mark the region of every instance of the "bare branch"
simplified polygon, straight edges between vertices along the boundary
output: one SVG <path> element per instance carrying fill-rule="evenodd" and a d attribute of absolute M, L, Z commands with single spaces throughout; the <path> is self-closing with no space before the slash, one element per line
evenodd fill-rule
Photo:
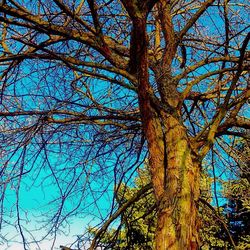
<path fill-rule="evenodd" d="M 98 231 L 95 236 L 90 247 L 90 250 L 95 250 L 99 239 L 103 233 L 105 233 L 108 228 L 109 225 L 117 218 L 130 206 L 135 202 L 137 201 L 143 196 L 151 189 L 152 189 L 152 185 L 153 184 L 149 183 L 138 191 L 136 194 L 134 194 L 132 198 L 125 203 L 108 219 Z"/>
<path fill-rule="evenodd" d="M 207 0 L 207 1 L 203 3 L 199 9 L 187 23 L 184 28 L 180 31 L 179 36 L 180 40 L 181 39 L 185 36 L 188 31 L 196 22 L 199 18 L 207 9 L 210 5 L 212 5 L 215 0 Z"/>

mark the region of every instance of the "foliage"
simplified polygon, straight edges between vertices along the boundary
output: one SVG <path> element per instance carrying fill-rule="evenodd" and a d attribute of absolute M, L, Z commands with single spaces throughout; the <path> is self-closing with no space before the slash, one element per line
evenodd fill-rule
<path fill-rule="evenodd" d="M 112 229 L 106 231 L 101 238 L 99 245 L 100 246 L 104 247 L 104 249 L 120 249 L 118 250 L 127 249 L 133 249 L 138 250 L 142 249 L 149 250 L 154 249 L 154 236 L 156 228 L 156 218 L 157 216 L 155 200 L 151 188 L 151 190 L 143 195 L 140 200 L 136 202 L 130 207 L 121 214 L 121 227 L 119 227 L 119 231 Z M 138 170 L 138 176 L 134 179 L 133 187 L 129 187 L 122 183 L 119 188 L 116 199 L 120 206 L 128 200 L 141 188 L 150 182 L 150 178 L 149 173 L 147 168 Z M 90 227 L 93 237 L 96 233 L 96 229 Z"/>
<path fill-rule="evenodd" d="M 154 249 L 154 236 L 156 228 L 156 222 L 157 214 L 155 200 L 153 194 L 152 190 L 139 200 L 139 201 L 134 204 L 127 210 L 123 213 L 121 218 L 121 222 L 124 226 L 123 234 L 126 235 L 124 244 L 122 249 L 149 249 L 147 250 Z M 148 170 L 144 169 L 138 171 L 138 176 L 135 180 L 135 187 L 131 188 L 121 185 L 117 197 L 118 203 L 121 204 L 125 201 L 131 198 L 135 192 L 143 186 L 149 183 L 149 178 Z"/>
<path fill-rule="evenodd" d="M 243 151 L 242 158 L 240 158 L 237 167 L 240 178 L 225 183 L 225 196 L 228 200 L 227 204 L 224 205 L 224 210 L 223 212 L 226 217 L 228 221 L 229 228 L 233 238 L 238 247 L 237 249 L 250 249 L 250 237 L 249 233 L 250 223 L 250 196 L 249 192 L 250 188 L 250 175 L 249 171 L 250 163 L 249 159 L 250 147 L 249 141 L 246 140 L 238 145 L 237 150 Z"/>
<path fill-rule="evenodd" d="M 200 212 L 200 220 L 201 250 L 218 249 L 235 249 L 226 230 L 228 230 L 234 242 L 238 249 L 246 250 L 250 247 L 249 224 L 249 182 L 247 178 L 249 174 L 245 169 L 243 177 L 230 181 L 224 181 L 224 195 L 228 202 L 217 209 L 208 204 L 212 202 L 212 197 L 211 188 L 212 182 L 211 178 L 208 174 L 204 173 L 201 179 L 201 199 L 205 200 L 207 204 L 200 202 L 199 206 Z M 116 230 L 112 228 L 104 233 L 99 243 L 104 249 L 146 249 L 154 249 L 153 242 L 156 226 L 157 211 L 153 194 L 149 192 L 121 215 L 121 227 L 118 236 Z M 119 189 L 117 200 L 120 205 L 128 200 L 141 188 L 150 182 L 150 177 L 148 168 L 146 164 L 146 167 L 138 171 L 138 176 L 135 178 L 133 187 L 126 187 L 123 183 Z M 94 238 L 96 231 L 93 227 L 91 231 Z M 245 145 L 245 150 L 249 149 Z M 243 164 L 247 163 L 246 159 Z"/>

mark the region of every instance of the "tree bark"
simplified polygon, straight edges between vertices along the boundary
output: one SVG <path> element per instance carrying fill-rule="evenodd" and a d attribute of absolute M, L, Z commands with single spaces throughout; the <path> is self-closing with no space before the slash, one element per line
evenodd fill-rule
<path fill-rule="evenodd" d="M 159 206 L 158 215 L 158 220 L 156 234 L 156 249 L 158 250 L 173 249 L 184 250 L 198 249 L 199 244 L 198 227 L 198 211 L 197 204 L 199 196 L 199 186 L 200 170 L 199 165 L 192 152 L 190 143 L 188 140 L 185 129 L 176 118 L 169 116 L 164 119 L 164 126 L 166 126 L 165 139 L 167 161 L 166 161 L 164 166 L 166 175 L 165 180 L 164 191 L 158 201 Z M 151 158 L 155 156 L 151 154 Z"/>
<path fill-rule="evenodd" d="M 158 203 L 158 218 L 156 234 L 156 250 L 176 249 L 181 250 L 193 250 L 198 249 L 199 245 L 198 226 L 198 212 L 197 203 L 199 196 L 199 190 L 200 168 L 199 161 L 188 138 L 185 127 L 176 116 L 176 114 L 168 114 L 163 108 L 160 112 L 155 110 L 150 101 L 150 89 L 144 88 L 143 90 L 139 88 L 139 97 L 143 123 L 144 127 L 144 132 L 148 142 L 150 169 L 155 196 Z"/>
<path fill-rule="evenodd" d="M 199 196 L 199 165 L 195 157 L 184 126 L 178 118 L 181 115 L 174 111 L 177 107 L 178 102 L 172 102 L 172 96 L 167 94 L 170 92 L 168 87 L 164 90 L 165 94 L 161 101 L 171 108 L 169 112 L 158 104 L 154 103 L 154 97 L 152 88 L 149 83 L 148 66 L 147 38 L 146 27 L 146 15 L 141 18 L 134 18 L 132 32 L 130 54 L 131 52 L 130 65 L 131 73 L 135 74 L 138 80 L 138 95 L 144 133 L 148 143 L 150 168 L 155 197 L 158 204 L 158 217 L 156 235 L 156 250 L 176 249 L 181 250 L 198 249 L 199 242 L 198 231 L 198 210 L 196 206 Z M 172 82 L 167 81 L 167 86 Z"/>

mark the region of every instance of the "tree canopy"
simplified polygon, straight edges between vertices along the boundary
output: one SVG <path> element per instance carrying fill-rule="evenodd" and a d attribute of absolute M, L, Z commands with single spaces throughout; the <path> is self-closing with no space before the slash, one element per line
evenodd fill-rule
<path fill-rule="evenodd" d="M 210 0 L 109 0 L 53 0 L 49 1 L 1 0 L 0 5 L 0 83 L 0 130 L 1 180 L 0 227 L 2 231 L 1 242 L 10 242 L 13 235 L 9 235 L 9 230 L 15 230 L 20 236 L 24 249 L 30 249 L 33 243 L 38 245 L 47 238 L 54 238 L 51 248 L 55 247 L 57 236 L 62 232 L 67 233 L 73 217 L 83 221 L 76 243 L 79 248 L 96 249 L 104 233 L 118 221 L 122 221 L 121 212 L 131 208 L 152 186 L 157 214 L 154 245 L 156 250 L 173 249 L 198 249 L 200 244 L 198 207 L 200 196 L 202 172 L 209 172 L 213 178 L 212 192 L 218 208 L 221 203 L 219 195 L 221 184 L 218 180 L 231 180 L 237 177 L 234 166 L 243 153 L 239 149 L 236 155 L 234 149 L 240 138 L 249 139 L 249 99 L 250 95 L 249 80 L 250 57 L 249 44 L 250 37 L 248 20 L 249 10 L 248 1 Z M 140 168 L 144 165 L 147 158 L 151 181 L 120 206 L 118 194 L 121 188 L 131 188 Z M 84 228 L 90 220 L 98 230 L 93 241 L 84 232 Z M 30 228 L 30 220 L 37 221 L 34 229 Z M 35 232 L 39 232 L 43 236 L 37 237 Z"/>

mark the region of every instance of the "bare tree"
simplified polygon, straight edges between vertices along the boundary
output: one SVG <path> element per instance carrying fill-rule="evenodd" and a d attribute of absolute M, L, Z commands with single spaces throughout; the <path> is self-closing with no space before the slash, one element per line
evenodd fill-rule
<path fill-rule="evenodd" d="M 19 202 L 26 179 L 47 191 L 50 186 L 57 188 L 52 195 L 48 235 L 57 234 L 60 226 L 66 223 L 70 215 L 90 213 L 102 195 L 109 197 L 112 192 L 114 197 L 121 182 L 129 183 L 136 170 L 143 162 L 148 153 L 153 190 L 157 202 L 158 220 L 155 243 L 157 250 L 170 249 L 199 249 L 199 233 L 198 204 L 202 161 L 211 150 L 221 144 L 233 145 L 235 137 L 249 138 L 250 119 L 247 107 L 250 94 L 248 73 L 249 59 L 248 43 L 250 38 L 247 16 L 250 12 L 246 1 L 222 1 L 208 0 L 202 1 L 126 0 L 48 1 L 2 0 L 0 6 L 1 36 L 1 96 L 1 152 L 2 158 L 1 179 L 1 226 L 9 222 L 3 218 L 8 188 L 13 187 L 16 197 L 17 219 L 14 223 L 22 237 L 24 248 L 28 249 L 27 231 L 23 223 L 23 211 Z M 101 220 L 106 220 L 89 248 L 95 249 L 102 234 L 117 217 L 146 191 L 147 187 L 118 209 L 115 203 L 111 203 L 107 218 L 101 210 L 99 214 Z"/>

